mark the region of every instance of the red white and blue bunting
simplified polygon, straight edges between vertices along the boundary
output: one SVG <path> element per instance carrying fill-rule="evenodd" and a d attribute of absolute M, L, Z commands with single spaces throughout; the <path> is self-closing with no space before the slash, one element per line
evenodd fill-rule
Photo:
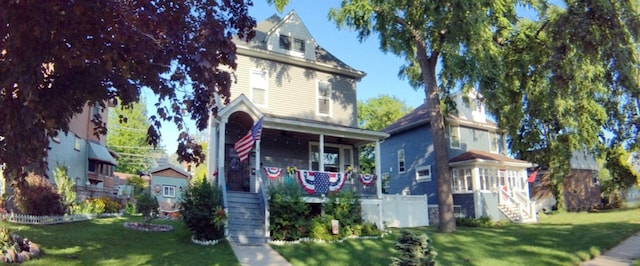
<path fill-rule="evenodd" d="M 269 179 L 276 179 L 282 174 L 283 170 L 282 168 L 274 167 L 265 167 L 263 168 L 265 173 Z"/>
<path fill-rule="evenodd" d="M 362 184 L 366 186 L 371 185 L 375 182 L 376 178 L 376 176 L 372 174 L 359 174 L 359 179 Z"/>
<path fill-rule="evenodd" d="M 339 191 L 343 186 L 345 182 L 346 178 L 345 173 L 336 173 L 315 171 L 303 170 L 298 170 L 298 178 L 303 188 L 308 194 L 321 193 L 326 193 L 330 191 Z"/>

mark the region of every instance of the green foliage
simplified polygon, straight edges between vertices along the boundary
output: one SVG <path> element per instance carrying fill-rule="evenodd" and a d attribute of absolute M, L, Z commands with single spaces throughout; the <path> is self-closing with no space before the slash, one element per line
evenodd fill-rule
<path fill-rule="evenodd" d="M 153 218 L 159 214 L 159 204 L 157 198 L 147 191 L 145 191 L 136 196 L 136 209 L 143 215 L 145 222 L 150 223 Z"/>
<path fill-rule="evenodd" d="M 65 209 L 70 207 L 74 203 L 76 199 L 76 194 L 74 188 L 74 183 L 72 179 L 68 177 L 68 167 L 61 165 L 57 165 L 53 172 L 54 181 L 56 185 L 58 194 L 62 197 L 62 203 Z"/>
<path fill-rule="evenodd" d="M 464 227 L 492 227 L 495 225 L 494 224 L 489 217 L 471 218 L 473 217 L 458 217 L 460 218 L 456 218 L 456 222 L 457 226 Z"/>
<path fill-rule="evenodd" d="M 119 107 L 109 108 L 109 130 L 106 137 L 106 143 L 109 148 L 121 155 L 118 160 L 117 171 L 132 174 L 136 174 L 140 171 L 146 171 L 151 168 L 153 161 L 154 155 L 162 151 L 155 151 L 153 146 L 147 144 L 147 131 L 150 125 L 144 100 Z"/>
<path fill-rule="evenodd" d="M 133 190 L 134 195 L 138 195 L 142 193 L 146 190 L 148 186 L 148 182 L 144 180 L 141 176 L 135 175 L 136 176 L 132 176 L 127 179 L 126 184 L 129 185 L 133 186 Z"/>
<path fill-rule="evenodd" d="M 216 186 L 212 186 L 206 179 L 201 182 L 196 182 L 191 185 L 183 192 L 182 199 L 180 203 L 182 217 L 183 221 L 193 235 L 195 239 L 202 240 L 216 240 L 224 237 L 224 228 L 227 217 L 222 205 L 222 191 Z"/>
<path fill-rule="evenodd" d="M 332 234 L 332 225 L 331 221 L 335 218 L 330 215 L 321 215 L 323 216 L 314 217 L 311 221 L 310 225 L 309 238 L 314 239 L 328 241 L 333 241 L 337 240 L 341 238 L 340 234 Z M 342 229 L 339 231 L 343 231 Z"/>
<path fill-rule="evenodd" d="M 589 253 L 591 256 L 591 258 L 594 258 L 601 255 L 601 250 L 594 246 L 591 246 L 589 249 Z"/>
<path fill-rule="evenodd" d="M 369 130 L 380 131 L 393 123 L 412 110 L 406 104 L 395 96 L 381 95 L 380 96 L 362 101 L 358 101 L 357 107 L 358 111 L 358 122 L 360 127 Z M 375 168 L 374 155 L 374 148 L 373 144 L 369 144 L 362 147 L 360 154 L 360 162 L 359 164 L 361 173 L 373 173 Z"/>
<path fill-rule="evenodd" d="M 61 196 L 57 192 L 48 179 L 30 172 L 29 175 L 25 178 L 25 182 L 16 187 L 15 192 L 15 196 L 17 208 L 24 214 L 43 216 L 47 216 L 64 215 L 64 209 Z"/>
<path fill-rule="evenodd" d="M 361 224 L 363 222 L 361 213 L 362 211 L 360 196 L 356 193 L 352 191 L 340 191 L 336 193 L 330 193 L 328 200 L 323 206 L 323 210 L 325 214 L 331 216 L 340 221 L 341 227 L 351 227 L 357 224 Z"/>
<path fill-rule="evenodd" d="M 117 213 L 119 212 L 121 208 L 121 204 L 117 201 L 107 196 L 103 196 L 98 200 L 101 200 L 103 202 L 104 206 L 104 213 Z"/>
<path fill-rule="evenodd" d="M 408 231 L 402 231 L 401 236 L 395 244 L 395 249 L 399 251 L 400 255 L 401 256 L 392 258 L 392 262 L 391 265 L 398 266 L 406 266 L 429 265 L 431 266 L 436 265 L 435 259 L 437 255 L 432 244 L 432 240 L 425 234 L 417 235 Z"/>
<path fill-rule="evenodd" d="M 71 213 L 74 214 L 100 214 L 105 212 L 105 205 L 106 207 L 105 201 L 99 198 L 93 198 L 91 199 L 86 199 L 79 203 L 75 204 L 71 206 Z"/>
<path fill-rule="evenodd" d="M 310 209 L 303 199 L 303 193 L 299 186 L 292 184 L 284 183 L 269 188 L 269 196 L 270 226 L 271 238 L 275 240 L 296 240 L 307 234 L 308 223 L 307 219 Z"/>
<path fill-rule="evenodd" d="M 129 215 L 133 215 L 137 213 L 136 206 L 133 202 L 127 202 L 125 205 L 125 213 Z"/>

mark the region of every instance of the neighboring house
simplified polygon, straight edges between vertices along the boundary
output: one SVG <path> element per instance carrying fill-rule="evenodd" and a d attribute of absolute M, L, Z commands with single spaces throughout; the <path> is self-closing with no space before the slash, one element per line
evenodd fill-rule
<path fill-rule="evenodd" d="M 181 196 L 184 190 L 189 186 L 190 178 L 190 174 L 179 167 L 171 165 L 163 165 L 148 171 L 151 177 L 150 186 L 152 196 L 156 196 L 158 200 L 160 213 L 165 214 L 178 212 L 180 208 L 179 203 L 181 200 Z"/>
<path fill-rule="evenodd" d="M 103 121 L 107 121 L 108 112 L 97 105 L 86 105 L 82 112 L 74 116 L 70 122 L 68 135 L 61 132 L 55 137 L 50 140 L 49 150 L 47 159 L 48 165 L 47 175 L 52 183 L 54 183 L 53 172 L 58 165 L 63 165 L 68 167 L 68 175 L 74 182 L 78 200 L 99 197 L 103 195 L 114 195 L 115 178 L 113 173 L 116 163 L 117 154 L 105 146 L 106 136 L 101 134 L 99 138 L 94 135 L 94 125 L 91 121 L 95 114 L 101 114 Z"/>
<path fill-rule="evenodd" d="M 564 207 L 569 211 L 577 211 L 588 210 L 601 204 L 601 192 L 598 180 L 599 167 L 593 156 L 583 152 L 574 151 L 569 162 L 570 167 L 570 171 L 563 181 L 563 185 Z M 531 199 L 535 201 L 538 209 L 542 211 L 550 211 L 556 206 L 557 200 L 553 195 L 550 177 L 550 173 L 543 168 L 538 174 L 534 182 L 530 183 Z"/>
<path fill-rule="evenodd" d="M 533 165 L 528 162 L 511 158 L 507 156 L 504 134 L 499 131 L 495 123 L 487 119 L 482 98 L 473 92 L 468 95 L 468 102 L 464 102 L 462 92 L 453 96 L 457 106 L 458 115 L 446 117 L 446 135 L 452 184 L 454 211 L 457 217 L 489 217 L 495 220 L 506 218 L 519 222 L 530 222 L 536 220 L 535 211 L 529 199 L 529 188 L 527 184 L 527 168 Z M 431 223 L 438 223 L 438 196 L 436 163 L 431 130 L 426 104 L 422 104 L 414 110 L 383 130 L 390 135 L 381 145 L 382 160 L 380 166 L 386 190 L 389 194 L 427 195 L 429 204 L 428 211 Z"/>

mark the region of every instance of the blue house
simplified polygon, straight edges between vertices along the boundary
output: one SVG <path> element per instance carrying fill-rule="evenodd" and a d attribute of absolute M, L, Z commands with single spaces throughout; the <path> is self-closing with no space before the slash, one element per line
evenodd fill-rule
<path fill-rule="evenodd" d="M 529 187 L 527 181 L 527 168 L 533 167 L 531 163 L 507 157 L 505 135 L 500 132 L 495 123 L 487 119 L 487 115 L 480 95 L 473 92 L 468 94 L 465 101 L 462 92 L 453 96 L 456 103 L 458 114 L 446 117 L 446 135 L 453 191 L 454 211 L 457 217 L 489 217 L 494 220 L 508 219 L 515 222 L 536 222 L 535 205 L 529 199 Z M 435 156 L 429 118 L 425 103 L 383 130 L 390 135 L 380 146 L 382 176 L 384 189 L 388 194 L 427 195 L 428 203 L 428 211 L 430 223 L 438 223 L 438 196 L 437 181 L 438 175 L 435 165 Z"/>

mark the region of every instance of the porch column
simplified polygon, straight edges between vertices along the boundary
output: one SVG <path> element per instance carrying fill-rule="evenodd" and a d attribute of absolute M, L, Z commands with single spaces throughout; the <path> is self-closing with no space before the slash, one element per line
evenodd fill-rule
<path fill-rule="evenodd" d="M 218 135 L 217 134 L 218 125 L 217 121 L 213 117 L 210 113 L 209 124 L 209 135 L 207 155 L 206 179 L 211 185 L 219 183 L 217 177 L 214 177 L 215 170 L 217 158 L 216 155 Z"/>
<path fill-rule="evenodd" d="M 472 182 L 474 199 L 474 203 L 475 217 L 473 218 L 478 218 L 482 216 L 481 209 L 482 211 L 482 205 L 480 189 L 481 189 L 480 182 L 480 171 L 478 166 L 474 166 L 472 169 Z"/>
<path fill-rule="evenodd" d="M 318 171 L 324 171 L 324 134 L 320 134 L 319 139 L 319 167 Z"/>
<path fill-rule="evenodd" d="M 381 166 L 380 149 L 380 141 L 376 139 L 375 146 L 374 154 L 375 166 L 375 174 L 377 178 L 376 179 L 376 188 L 377 198 L 380 199 L 382 198 L 382 182 L 381 169 L 380 164 Z"/>
<path fill-rule="evenodd" d="M 216 168 L 218 171 L 218 186 L 224 189 L 226 186 L 225 172 L 224 170 L 225 152 L 226 144 L 225 146 L 226 136 L 226 128 L 227 118 L 220 120 L 218 129 L 219 129 L 218 143 L 217 148 L 218 146 L 218 154 L 217 158 L 218 162 Z"/>
<path fill-rule="evenodd" d="M 261 164 L 260 156 L 261 150 L 261 141 L 259 138 L 255 143 L 255 165 L 254 163 L 255 174 L 250 176 L 250 191 L 254 193 L 258 192 L 260 188 L 260 177 L 262 170 L 260 166 Z"/>

